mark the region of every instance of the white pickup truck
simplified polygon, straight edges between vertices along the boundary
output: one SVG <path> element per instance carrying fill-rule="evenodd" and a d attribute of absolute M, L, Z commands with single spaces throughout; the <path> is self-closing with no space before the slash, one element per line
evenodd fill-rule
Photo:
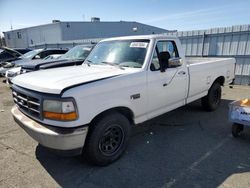
<path fill-rule="evenodd" d="M 42 145 L 54 150 L 72 154 L 84 154 L 85 158 L 96 165 L 107 165 L 120 157 L 127 146 L 132 126 L 143 122 L 201 98 L 203 107 L 208 111 L 214 110 L 219 106 L 221 98 L 221 86 L 231 83 L 234 78 L 235 58 L 185 58 L 180 42 L 178 38 L 165 35 L 148 35 L 146 36 L 132 36 L 106 39 L 99 42 L 81 66 L 67 67 L 38 71 L 18 76 L 13 79 L 12 91 L 15 105 L 12 109 L 12 113 L 15 120 L 28 134 Z"/>

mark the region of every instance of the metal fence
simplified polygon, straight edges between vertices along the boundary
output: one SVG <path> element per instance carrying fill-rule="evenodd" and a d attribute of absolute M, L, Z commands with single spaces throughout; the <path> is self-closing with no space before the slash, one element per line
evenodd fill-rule
<path fill-rule="evenodd" d="M 178 36 L 180 39 L 184 49 L 186 56 L 194 56 L 217 57 L 236 57 L 236 78 L 235 83 L 242 85 L 250 85 L 250 25 L 240 25 L 238 26 L 227 27 L 221 28 L 215 28 L 207 30 L 187 31 L 178 32 Z"/>
<path fill-rule="evenodd" d="M 218 28 L 214 28 L 206 30 L 182 31 L 177 33 L 175 32 L 170 32 L 166 34 L 171 35 L 175 35 L 177 34 L 180 39 L 185 52 L 186 56 L 216 57 L 236 57 L 236 77 L 235 84 L 246 85 L 250 85 L 250 25 L 240 25 L 238 26 L 226 27 Z M 70 48 L 80 44 L 89 44 L 91 40 L 91 42 L 97 42 L 101 39 L 89 39 L 89 41 L 77 40 L 79 41 L 68 41 L 67 43 L 51 44 L 39 44 L 31 46 L 31 48 L 51 48 L 55 47 L 60 48 Z"/>

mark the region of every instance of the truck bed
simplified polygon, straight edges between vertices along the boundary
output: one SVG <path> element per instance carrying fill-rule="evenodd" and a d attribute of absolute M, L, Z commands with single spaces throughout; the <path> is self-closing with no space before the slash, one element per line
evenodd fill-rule
<path fill-rule="evenodd" d="M 226 58 L 210 57 L 186 57 L 186 61 L 188 65 L 199 64 L 208 63 L 221 62 L 229 60 L 232 60 L 232 58 Z"/>
<path fill-rule="evenodd" d="M 233 58 L 227 58 L 205 57 L 207 58 L 199 57 L 188 57 L 187 56 L 186 61 L 189 71 L 189 89 L 187 103 L 191 102 L 204 96 L 208 94 L 206 93 L 213 83 L 213 81 L 221 76 L 225 85 L 231 83 L 234 77 L 234 73 L 235 59 Z"/>

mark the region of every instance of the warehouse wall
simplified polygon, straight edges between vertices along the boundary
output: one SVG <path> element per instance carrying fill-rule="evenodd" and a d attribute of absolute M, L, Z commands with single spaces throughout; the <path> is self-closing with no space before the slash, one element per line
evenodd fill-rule
<path fill-rule="evenodd" d="M 207 30 L 187 31 L 178 32 L 178 36 L 180 39 L 184 49 L 186 56 L 198 56 L 221 57 L 236 57 L 236 84 L 246 85 L 250 85 L 250 29 L 250 25 L 240 25 L 238 26 L 227 27 L 219 28 L 215 28 Z"/>
<path fill-rule="evenodd" d="M 57 43 L 61 41 L 61 31 L 60 24 L 58 23 L 54 23 L 52 24 L 48 24 L 37 26 L 21 29 L 14 30 L 6 32 L 4 32 L 4 34 L 6 41 L 6 45 L 11 48 L 28 48 L 33 45 L 35 44 L 44 43 L 48 41 L 51 43 Z"/>
<path fill-rule="evenodd" d="M 156 34 L 163 33 L 167 32 L 167 30 L 143 24 L 136 22 L 129 22 L 122 21 L 118 22 L 60 22 L 62 34 L 62 39 L 63 41 L 72 40 L 87 39 L 92 38 L 106 38 L 122 36 L 137 35 L 153 34 L 154 33 Z"/>
<path fill-rule="evenodd" d="M 14 48 L 18 48 L 55 47 L 70 47 L 74 46 L 78 42 L 82 43 L 86 43 L 87 39 L 89 42 L 96 39 L 114 37 L 118 36 L 139 35 L 157 33 L 155 34 L 168 32 L 167 30 L 152 26 L 136 22 L 130 22 L 120 21 L 118 22 L 59 22 L 20 29 L 4 32 L 5 37 L 7 46 Z"/>

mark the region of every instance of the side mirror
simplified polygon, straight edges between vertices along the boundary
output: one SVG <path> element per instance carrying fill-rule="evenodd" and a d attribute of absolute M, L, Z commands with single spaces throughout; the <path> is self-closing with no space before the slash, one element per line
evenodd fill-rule
<path fill-rule="evenodd" d="M 173 68 L 181 66 L 183 63 L 181 58 L 179 57 L 175 58 L 170 58 L 168 62 L 168 68 Z"/>
<path fill-rule="evenodd" d="M 38 55 L 37 55 L 33 58 L 35 59 L 39 59 L 42 58 Z"/>

